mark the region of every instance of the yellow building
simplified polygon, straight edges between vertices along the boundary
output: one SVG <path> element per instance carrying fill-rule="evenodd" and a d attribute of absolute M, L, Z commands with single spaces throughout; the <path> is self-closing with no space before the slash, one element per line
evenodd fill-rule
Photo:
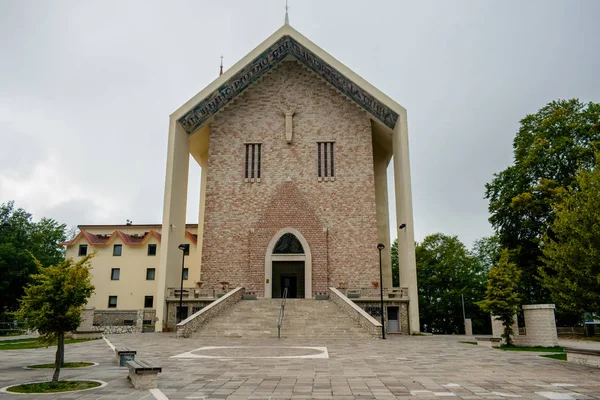
<path fill-rule="evenodd" d="M 72 240 L 62 244 L 66 246 L 66 256 L 76 260 L 88 254 L 97 253 L 92 262 L 92 280 L 95 290 L 87 305 L 100 310 L 108 309 L 123 310 L 154 309 L 156 307 L 161 245 L 161 225 L 79 225 L 80 233 Z M 180 259 L 184 259 L 183 276 L 184 287 L 194 287 L 200 280 L 200 264 L 196 260 L 199 255 L 197 249 L 197 224 L 187 224 L 185 230 L 184 244 L 189 244 L 189 255 L 184 257 L 180 253 Z M 181 275 L 181 260 L 179 270 Z"/>

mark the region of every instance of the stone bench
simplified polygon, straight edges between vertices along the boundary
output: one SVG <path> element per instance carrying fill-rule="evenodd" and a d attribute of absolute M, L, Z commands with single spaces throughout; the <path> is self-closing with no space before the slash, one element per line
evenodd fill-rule
<path fill-rule="evenodd" d="M 120 366 L 125 366 L 126 361 L 135 360 L 136 351 L 131 349 L 125 348 L 116 348 L 115 351 L 117 364 Z"/>
<path fill-rule="evenodd" d="M 564 350 L 567 355 L 567 361 L 570 362 L 584 365 L 593 367 L 600 368 L 600 350 L 586 349 L 573 348 L 565 347 Z"/>
<path fill-rule="evenodd" d="M 128 378 L 136 389 L 140 390 L 144 390 L 157 388 L 157 374 L 162 372 L 162 368 L 152 363 L 140 360 L 139 361 L 131 360 L 125 363 L 129 370 Z"/>
<path fill-rule="evenodd" d="M 491 348 L 500 347 L 502 339 L 501 338 L 489 337 L 475 337 L 478 346 L 482 346 Z"/>

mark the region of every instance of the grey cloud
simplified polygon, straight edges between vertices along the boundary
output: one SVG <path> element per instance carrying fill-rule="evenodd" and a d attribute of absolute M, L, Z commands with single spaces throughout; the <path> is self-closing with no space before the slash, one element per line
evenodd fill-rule
<path fill-rule="evenodd" d="M 160 222 L 162 212 L 168 115 L 217 77 L 220 55 L 224 55 L 227 69 L 283 24 L 283 4 L 280 0 L 236 1 L 78 1 L 42 2 L 31 0 L 9 0 L 0 2 L 0 104 L 19 125 L 7 128 L 0 119 L 0 179 L 12 173 L 26 181 L 32 166 L 57 157 L 64 175 L 60 178 L 91 198 L 66 200 L 48 209 L 43 199 L 15 198 L 31 207 L 31 213 L 50 213 L 68 224 L 122 222 L 128 217 L 136 222 Z M 491 233 L 484 193 L 484 184 L 512 161 L 512 140 L 520 119 L 556 98 L 580 97 L 584 101 L 600 101 L 599 23 L 600 3 L 592 0 L 472 1 L 342 1 L 290 0 L 290 19 L 292 26 L 408 109 L 413 195 L 417 240 L 437 231 L 459 235 L 469 246 L 474 239 Z M 188 221 L 197 219 L 197 167 L 193 167 Z M 13 194 L 2 191 L 0 203 L 14 198 Z M 106 198 L 114 199 L 107 208 Z"/>

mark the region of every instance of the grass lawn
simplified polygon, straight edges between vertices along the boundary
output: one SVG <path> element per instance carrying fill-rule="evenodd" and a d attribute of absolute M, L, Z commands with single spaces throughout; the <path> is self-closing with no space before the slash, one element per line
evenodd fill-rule
<path fill-rule="evenodd" d="M 552 354 L 540 355 L 540 357 L 543 357 L 555 359 L 565 361 L 567 361 L 567 357 L 566 353 L 560 353 L 556 354 Z"/>
<path fill-rule="evenodd" d="M 507 346 L 500 346 L 500 349 L 506 351 L 517 351 L 540 352 L 564 352 L 563 348 L 559 346 L 551 347 L 539 347 L 541 346 L 533 347 L 529 347 Z"/>
<path fill-rule="evenodd" d="M 86 367 L 94 365 L 94 363 L 86 362 L 66 362 L 68 363 L 64 363 L 64 365 L 60 368 L 77 368 Z M 47 364 L 29 365 L 28 368 L 50 368 L 54 369 L 55 368 L 55 364 L 53 363 L 51 364 Z"/>
<path fill-rule="evenodd" d="M 29 339 L 24 339 L 6 340 L 0 341 L 0 350 L 9 350 L 30 349 L 53 346 L 56 345 L 56 342 L 50 345 L 45 344 L 41 342 L 38 338 L 27 338 Z M 69 344 L 89 341 L 92 340 L 98 340 L 96 339 L 65 339 L 65 344 Z"/>
<path fill-rule="evenodd" d="M 58 383 L 46 382 L 35 383 L 13 386 L 6 389 L 8 392 L 19 393 L 49 393 L 73 391 L 93 388 L 101 385 L 101 383 L 93 381 L 59 381 Z"/>
<path fill-rule="evenodd" d="M 467 341 L 460 341 L 460 343 L 470 344 L 473 345 L 477 345 L 477 342 Z"/>

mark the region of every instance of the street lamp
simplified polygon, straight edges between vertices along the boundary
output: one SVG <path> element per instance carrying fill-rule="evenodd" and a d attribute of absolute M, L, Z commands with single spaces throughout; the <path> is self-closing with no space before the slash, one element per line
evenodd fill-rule
<path fill-rule="evenodd" d="M 379 251 L 379 256 L 380 278 L 380 283 L 379 281 L 380 293 L 381 315 L 382 335 L 382 339 L 386 339 L 385 334 L 384 311 L 383 295 L 382 274 L 382 251 L 385 247 L 385 245 L 381 243 L 377 244 L 377 248 Z"/>
<path fill-rule="evenodd" d="M 184 269 L 184 262 L 186 253 L 189 253 L 189 244 L 179 244 L 178 249 L 182 250 L 182 264 L 181 275 L 180 292 L 179 309 L 178 307 L 177 317 L 178 323 L 181 322 L 182 306 L 183 291 Z"/>

